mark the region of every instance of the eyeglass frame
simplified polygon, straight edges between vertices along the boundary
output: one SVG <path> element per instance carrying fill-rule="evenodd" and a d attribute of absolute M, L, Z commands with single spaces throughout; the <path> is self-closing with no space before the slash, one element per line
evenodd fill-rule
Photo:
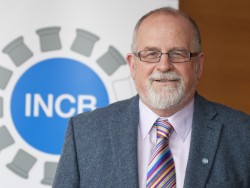
<path fill-rule="evenodd" d="M 183 63 L 190 62 L 191 58 L 196 56 L 200 54 L 200 52 L 191 52 L 187 50 L 171 50 L 168 52 L 164 53 L 160 51 L 154 50 L 142 50 L 138 52 L 133 52 L 134 55 L 140 59 L 140 61 L 150 63 L 156 63 L 160 62 L 161 58 L 161 57 L 163 54 L 167 54 L 169 59 L 172 63 Z M 189 55 L 188 59 L 187 61 L 179 62 L 173 62 L 171 58 L 172 57 L 168 55 L 172 52 L 181 52 L 179 51 L 183 51 L 188 53 Z M 141 52 L 144 52 L 142 51 L 147 51 L 156 52 L 160 54 L 158 58 L 159 58 L 158 61 L 152 62 L 146 61 L 141 59 L 141 55 L 140 57 Z"/>

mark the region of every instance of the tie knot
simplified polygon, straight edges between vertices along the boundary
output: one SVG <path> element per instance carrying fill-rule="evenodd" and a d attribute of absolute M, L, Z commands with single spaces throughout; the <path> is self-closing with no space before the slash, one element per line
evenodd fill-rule
<path fill-rule="evenodd" d="M 159 117 L 154 124 L 155 127 L 156 125 L 157 131 L 157 138 L 165 137 L 165 138 L 169 139 L 170 135 L 173 133 L 174 129 L 172 125 L 171 125 L 167 119 L 168 118 L 163 117 Z"/>

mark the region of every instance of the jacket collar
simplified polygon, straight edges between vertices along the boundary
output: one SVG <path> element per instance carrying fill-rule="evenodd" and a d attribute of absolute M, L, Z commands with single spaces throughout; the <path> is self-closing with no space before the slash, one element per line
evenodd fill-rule
<path fill-rule="evenodd" d="M 184 185 L 185 188 L 200 187 L 205 187 L 212 165 L 218 145 L 222 128 L 222 123 L 215 120 L 215 116 L 216 118 L 217 113 L 212 104 L 212 103 L 203 98 L 196 93 L 195 98 L 194 115 L 193 119 L 191 140 L 190 147 L 189 155 Z"/>

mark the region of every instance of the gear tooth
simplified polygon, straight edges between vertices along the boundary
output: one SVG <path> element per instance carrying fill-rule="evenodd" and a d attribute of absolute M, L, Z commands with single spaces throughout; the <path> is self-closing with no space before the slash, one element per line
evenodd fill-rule
<path fill-rule="evenodd" d="M 19 149 L 12 162 L 8 164 L 7 165 L 8 168 L 17 175 L 18 175 L 26 179 L 28 178 L 28 174 L 31 169 L 34 165 L 36 163 L 37 159 L 28 153 L 21 149 Z"/>
<path fill-rule="evenodd" d="M 14 144 L 15 141 L 14 140 L 10 134 L 7 128 L 5 127 L 7 126 L 4 126 L 0 127 L 0 151 L 8 147 L 13 144 Z"/>
<path fill-rule="evenodd" d="M 41 51 L 44 52 L 56 50 L 60 50 L 62 47 L 59 35 L 60 27 L 46 27 L 48 28 L 43 28 L 36 31 L 40 38 L 40 43 Z"/>
<path fill-rule="evenodd" d="M 33 56 L 33 54 L 29 48 L 26 45 L 23 41 L 23 37 L 18 37 L 18 38 L 9 43 L 3 50 L 3 52 L 9 55 L 9 56 L 16 66 L 18 66 L 22 65 L 22 64 Z"/>
<path fill-rule="evenodd" d="M 12 71 L 9 70 L 0 66 L 0 89 L 4 90 L 6 87 L 12 75 Z"/>
<path fill-rule="evenodd" d="M 77 34 L 71 48 L 72 51 L 76 52 L 88 57 L 91 55 L 95 42 L 96 42 L 101 38 L 89 32 L 81 29 L 77 29 L 76 32 Z"/>
<path fill-rule="evenodd" d="M 126 63 L 126 62 L 122 55 L 112 46 L 110 46 L 107 52 L 100 57 L 97 61 L 97 63 L 108 75 L 112 75 L 121 65 L 125 65 Z"/>
<path fill-rule="evenodd" d="M 53 183 L 54 178 L 56 171 L 58 163 L 54 162 L 48 162 L 50 161 L 44 163 L 44 178 L 42 179 L 41 184 L 48 185 L 52 185 Z"/>
<path fill-rule="evenodd" d="M 3 116 L 3 99 L 4 98 L 0 97 L 0 118 L 4 117 Z"/>
<path fill-rule="evenodd" d="M 133 82 L 130 77 L 126 78 L 113 81 L 112 84 L 115 95 L 117 101 L 124 100 L 131 97 L 132 96 L 136 94 L 135 89 L 133 87 Z M 126 88 L 126 93 L 125 91 Z"/>

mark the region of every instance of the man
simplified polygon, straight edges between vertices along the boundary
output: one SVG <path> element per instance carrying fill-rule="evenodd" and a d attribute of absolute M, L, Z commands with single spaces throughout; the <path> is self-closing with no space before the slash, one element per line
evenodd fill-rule
<path fill-rule="evenodd" d="M 127 100 L 115 103 L 106 108 L 96 110 L 92 112 L 81 114 L 71 119 L 68 128 L 63 152 L 60 160 L 53 187 L 57 188 L 100 187 L 109 188 L 164 187 L 193 188 L 212 187 L 210 188 L 250 187 L 250 116 L 222 105 L 210 102 L 200 96 L 196 92 L 196 87 L 203 70 L 204 55 L 201 51 L 201 41 L 198 27 L 192 19 L 183 13 L 171 8 L 165 7 L 153 11 L 147 14 L 140 19 L 135 27 L 132 46 L 132 53 L 127 54 L 127 61 L 139 95 Z M 156 164 L 164 164 L 164 166 L 153 166 Z M 164 130 L 169 130 L 170 135 Z"/>

